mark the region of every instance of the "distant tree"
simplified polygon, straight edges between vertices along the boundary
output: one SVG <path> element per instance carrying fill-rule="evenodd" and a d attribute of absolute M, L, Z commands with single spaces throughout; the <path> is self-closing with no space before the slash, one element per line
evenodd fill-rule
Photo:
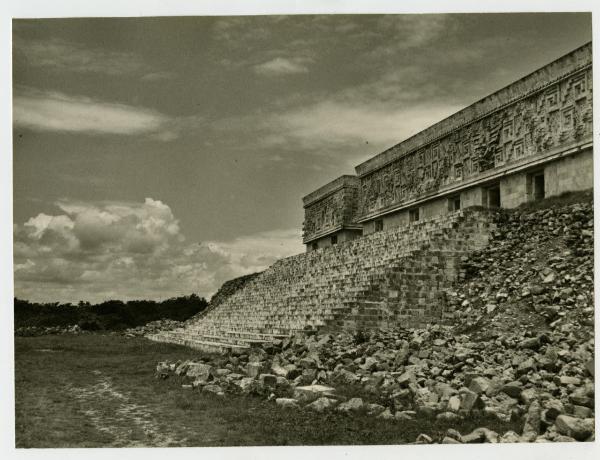
<path fill-rule="evenodd" d="M 143 325 L 148 322 L 160 319 L 171 319 L 181 321 L 185 320 L 202 311 L 208 306 L 207 300 L 195 294 L 171 298 L 159 302 L 148 300 L 136 300 L 125 302 L 118 300 L 109 300 L 96 304 L 85 301 L 79 301 L 77 305 L 63 304 L 58 302 L 48 303 L 34 303 L 14 297 L 15 328 L 29 326 L 48 327 L 78 324 L 81 328 L 91 330 L 118 330 Z"/>

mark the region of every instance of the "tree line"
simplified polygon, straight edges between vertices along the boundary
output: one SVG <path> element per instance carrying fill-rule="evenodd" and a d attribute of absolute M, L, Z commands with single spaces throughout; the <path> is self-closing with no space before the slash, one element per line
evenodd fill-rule
<path fill-rule="evenodd" d="M 169 319 L 183 321 L 204 310 L 208 305 L 206 299 L 195 294 L 186 296 L 176 297 L 161 301 L 145 300 L 134 300 L 130 301 L 110 300 L 95 304 L 81 301 L 76 305 L 69 303 L 40 303 L 14 298 L 14 317 L 15 329 L 22 327 L 62 327 L 76 325 L 85 330 L 120 330 L 140 326 L 152 321 L 163 319 Z"/>

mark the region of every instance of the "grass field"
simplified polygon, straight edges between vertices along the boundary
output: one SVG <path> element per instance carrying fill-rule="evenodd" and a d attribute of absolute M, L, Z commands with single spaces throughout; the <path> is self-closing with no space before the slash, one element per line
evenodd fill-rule
<path fill-rule="evenodd" d="M 16 430 L 16 446 L 22 448 L 45 447 L 208 446 L 277 445 L 401 444 L 414 441 L 419 432 L 437 436 L 452 426 L 464 433 L 479 426 L 487 426 L 501 433 L 517 426 L 487 419 L 471 419 L 455 424 L 426 419 L 409 422 L 385 421 L 362 415 L 353 416 L 336 413 L 317 414 L 306 410 L 283 410 L 272 402 L 250 397 L 235 396 L 219 397 L 181 388 L 181 383 L 174 379 L 160 380 L 154 378 L 154 367 L 159 360 L 185 359 L 197 356 L 198 352 L 177 346 L 150 342 L 142 338 L 128 339 L 118 336 L 92 334 L 15 338 Z"/>

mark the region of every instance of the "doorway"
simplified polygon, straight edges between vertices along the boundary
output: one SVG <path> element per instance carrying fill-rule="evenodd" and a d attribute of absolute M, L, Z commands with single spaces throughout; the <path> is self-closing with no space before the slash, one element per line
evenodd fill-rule
<path fill-rule="evenodd" d="M 542 200 L 545 196 L 545 185 L 544 174 L 543 173 L 533 176 L 533 196 L 534 200 Z"/>
<path fill-rule="evenodd" d="M 487 196 L 487 207 L 492 208 L 499 208 L 501 203 L 500 194 L 500 189 L 499 185 L 494 185 L 496 186 L 489 187 L 486 194 Z"/>

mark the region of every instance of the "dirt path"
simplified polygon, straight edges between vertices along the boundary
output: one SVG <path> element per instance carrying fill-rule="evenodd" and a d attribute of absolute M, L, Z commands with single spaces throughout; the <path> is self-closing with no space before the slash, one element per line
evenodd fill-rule
<path fill-rule="evenodd" d="M 113 385 L 110 378 L 102 375 L 101 371 L 93 371 L 98 377 L 98 383 L 85 387 L 77 387 L 70 385 L 68 389 L 80 405 L 82 411 L 88 418 L 96 429 L 115 438 L 107 447 L 173 447 L 185 445 L 187 439 L 178 437 L 158 424 L 155 415 L 149 406 L 132 402 L 129 396 L 118 391 Z"/>

